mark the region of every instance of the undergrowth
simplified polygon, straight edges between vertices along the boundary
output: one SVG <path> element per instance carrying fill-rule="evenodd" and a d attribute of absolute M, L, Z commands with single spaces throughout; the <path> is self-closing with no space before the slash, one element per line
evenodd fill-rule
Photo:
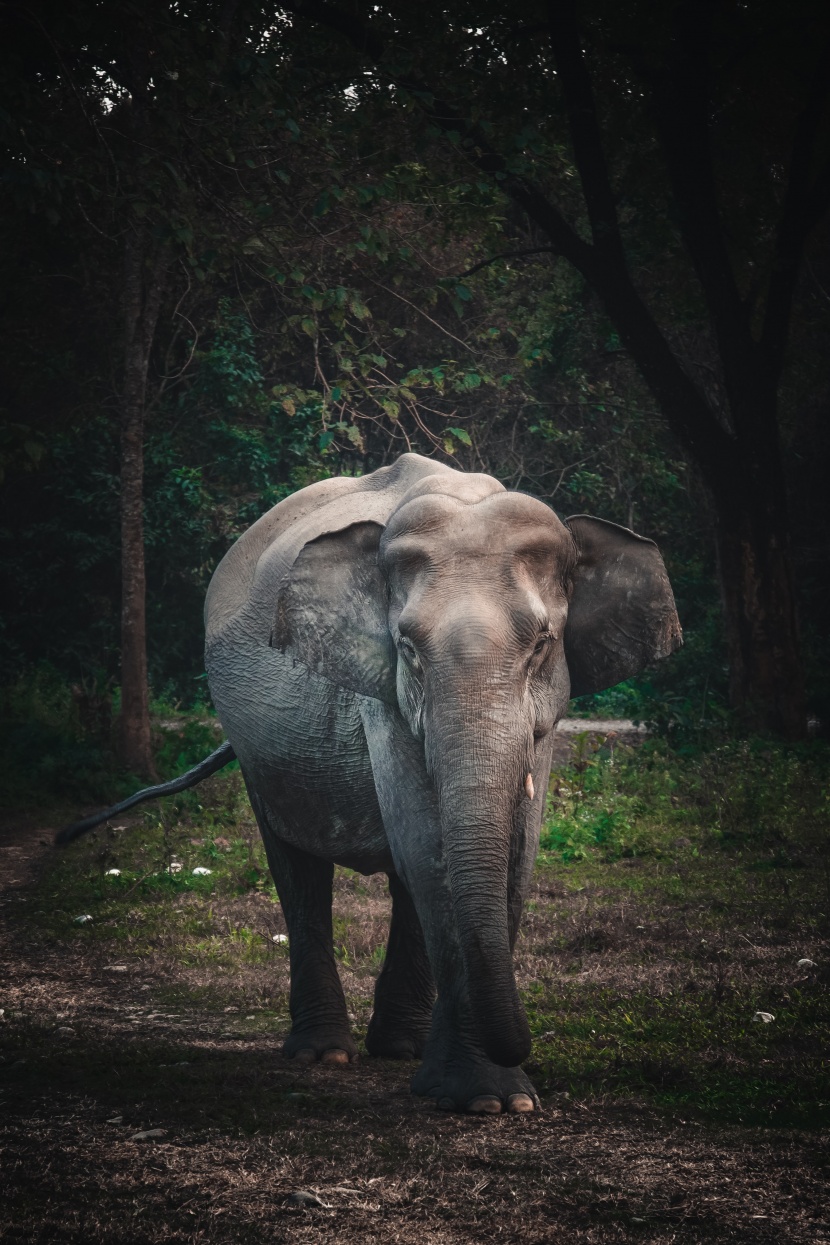
<path fill-rule="evenodd" d="M 552 774 L 541 841 L 542 852 L 556 854 L 567 864 L 597 850 L 606 861 L 631 856 L 660 855 L 678 838 L 690 837 L 697 849 L 709 839 L 730 850 L 744 845 L 759 853 L 756 868 L 804 863 L 809 856 L 826 854 L 830 809 L 830 754 L 822 741 L 789 747 L 760 739 L 723 742 L 708 750 L 675 751 L 659 737 L 634 748 L 616 745 L 614 737 L 586 729 L 576 737 L 571 762 Z"/>
<path fill-rule="evenodd" d="M 76 683 L 69 682 L 45 661 L 0 689 L 0 807 L 18 809 L 27 804 L 41 808 L 59 803 L 69 805 L 118 802 L 144 783 L 118 765 L 115 728 L 119 706 L 118 689 L 103 675 L 80 677 Z M 172 778 L 216 748 L 222 734 L 204 706 L 184 711 L 163 699 L 151 703 L 155 761 L 160 780 Z"/>

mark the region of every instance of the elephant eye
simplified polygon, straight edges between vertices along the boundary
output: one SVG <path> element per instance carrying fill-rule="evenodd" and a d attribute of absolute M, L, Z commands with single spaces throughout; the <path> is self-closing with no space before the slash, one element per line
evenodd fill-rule
<path fill-rule="evenodd" d="M 553 637 L 552 633 L 549 631 L 544 631 L 538 638 L 534 648 L 534 655 L 537 656 L 543 653 L 548 647 Z"/>
<path fill-rule="evenodd" d="M 402 635 L 398 642 L 399 650 L 409 665 L 416 670 L 420 670 L 420 662 L 415 648 L 411 641 Z"/>

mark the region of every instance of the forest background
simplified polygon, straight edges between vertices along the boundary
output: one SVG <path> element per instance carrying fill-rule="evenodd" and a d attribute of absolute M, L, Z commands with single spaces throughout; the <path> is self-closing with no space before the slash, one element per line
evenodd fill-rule
<path fill-rule="evenodd" d="M 500 6 L 208 3 L 51 3 L 3 6 L 2 141 L 2 522 L 0 533 L 3 792 L 12 802 L 51 794 L 102 800 L 137 777 L 175 770 L 205 751 L 210 731 L 154 746 L 150 719 L 209 706 L 202 665 L 202 599 L 212 571 L 231 542 L 262 512 L 300 486 L 333 474 L 370 472 L 410 448 L 537 495 L 563 515 L 586 511 L 634 528 L 663 549 L 687 641 L 672 660 L 581 707 L 648 720 L 682 748 L 750 730 L 794 739 L 830 720 L 827 461 L 830 393 L 830 159 L 828 17 L 811 4 L 559 4 L 506 15 Z"/>

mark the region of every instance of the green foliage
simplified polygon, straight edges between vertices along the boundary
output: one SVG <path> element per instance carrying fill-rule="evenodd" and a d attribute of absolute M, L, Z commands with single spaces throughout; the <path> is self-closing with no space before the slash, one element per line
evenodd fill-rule
<path fill-rule="evenodd" d="M 77 802 L 93 799 L 107 800 L 128 794 L 126 776 L 120 781 L 113 776 L 113 759 L 109 743 L 106 687 L 68 685 L 59 672 L 45 661 L 0 690 L 0 805 L 17 809 L 59 798 Z M 83 719 L 84 700 L 88 706 L 98 700 L 101 725 Z"/>
<path fill-rule="evenodd" d="M 42 28 L 29 25 L 10 48 L 0 128 L 4 144 L 2 277 L 15 294 L 2 312 L 4 413 L 0 466 L 6 473 L 7 514 L 0 526 L 0 590 L 16 607 L 0 624 L 0 682 L 7 684 L 44 657 L 70 681 L 118 674 L 118 375 L 122 353 L 123 238 L 127 227 L 147 243 L 148 268 L 159 261 L 167 283 L 148 376 L 145 489 L 151 681 L 155 690 L 188 706 L 203 696 L 200 609 L 209 574 L 234 538 L 263 511 L 296 488 L 335 473 L 364 473 L 409 448 L 493 474 L 568 513 L 590 511 L 657 539 L 666 557 L 687 639 L 684 651 L 637 680 L 578 706 L 580 712 L 626 712 L 688 742 L 725 720 L 727 680 L 709 507 L 602 307 L 569 265 L 540 246 L 505 194 L 504 179 L 472 171 L 460 132 L 445 138 L 423 118 L 410 93 L 381 86 L 358 55 L 323 26 L 271 21 L 262 10 L 243 4 L 226 27 L 210 3 L 156 16 L 106 0 L 92 24 L 82 10 L 53 8 Z M 563 123 L 542 58 L 528 58 L 525 36 L 494 12 L 460 24 L 441 11 L 433 40 L 416 40 L 432 74 L 445 75 L 460 111 L 476 115 L 513 175 L 533 178 L 579 231 L 588 224 Z M 672 324 L 688 372 L 706 388 L 715 373 L 698 286 L 690 279 L 640 91 L 627 91 L 621 112 L 618 77 L 593 49 L 589 55 L 632 272 L 661 324 Z M 826 701 L 825 591 L 820 574 L 822 453 L 814 457 L 798 394 L 819 392 L 827 317 L 821 297 L 808 310 L 812 336 L 792 335 L 798 354 L 787 414 L 794 483 L 808 473 L 813 485 L 796 489 L 813 705 Z M 749 240 L 743 179 L 726 197 Z M 151 56 L 168 71 L 134 75 Z M 373 19 L 382 31 L 391 16 L 380 8 Z M 142 109 L 128 105 L 128 94 L 140 88 Z M 758 222 L 771 211 L 767 186 Z"/>
<path fill-rule="evenodd" d="M 632 747 L 617 743 L 614 736 L 591 730 L 587 721 L 585 731 L 577 735 L 569 764 L 554 770 L 542 831 L 541 848 L 567 862 L 585 859 L 596 851 L 605 860 L 660 855 L 667 833 L 689 839 L 693 845 L 713 841 L 726 850 L 749 848 L 766 862 L 789 864 L 826 848 L 826 827 L 830 822 L 830 757 L 823 743 L 787 746 L 761 739 L 728 741 L 702 748 L 681 747 L 678 751 L 660 737 Z"/>

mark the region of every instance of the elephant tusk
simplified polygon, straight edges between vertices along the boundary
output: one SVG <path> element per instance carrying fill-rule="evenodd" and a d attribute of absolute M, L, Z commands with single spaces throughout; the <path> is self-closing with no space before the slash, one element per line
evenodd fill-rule
<path fill-rule="evenodd" d="M 533 801 L 535 794 L 533 781 L 531 773 L 528 773 L 524 783 L 524 790 L 529 800 Z"/>

